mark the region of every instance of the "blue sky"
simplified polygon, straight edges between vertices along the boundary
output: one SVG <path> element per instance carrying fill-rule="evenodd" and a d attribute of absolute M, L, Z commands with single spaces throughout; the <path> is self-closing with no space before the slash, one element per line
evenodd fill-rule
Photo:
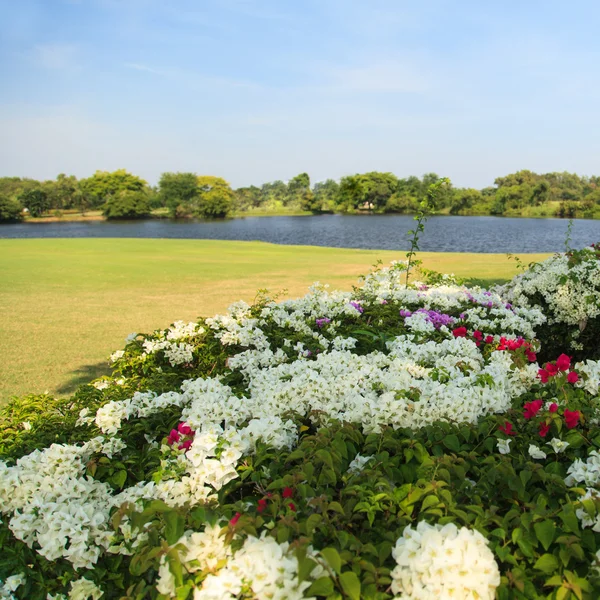
<path fill-rule="evenodd" d="M 0 0 L 0 174 L 50 178 L 61 172 L 84 177 L 98 170 L 125 168 L 155 184 L 163 171 L 189 171 L 226 177 L 235 187 L 291 177 L 306 170 L 314 181 L 370 170 L 391 171 L 402 177 L 434 171 L 451 177 L 456 185 L 479 187 L 493 184 L 493 178 L 525 167 L 540 172 L 565 170 L 585 174 L 600 174 L 600 4 L 595 0 L 541 0 L 490 2 L 463 0 L 195 0 Z"/>

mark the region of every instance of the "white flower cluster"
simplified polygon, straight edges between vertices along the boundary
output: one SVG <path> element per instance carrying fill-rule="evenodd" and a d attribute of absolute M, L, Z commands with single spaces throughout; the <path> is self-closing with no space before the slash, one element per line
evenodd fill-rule
<path fill-rule="evenodd" d="M 585 462 L 580 459 L 576 459 L 569 468 L 565 480 L 566 486 L 573 486 L 577 483 L 585 483 L 586 486 L 591 487 L 600 485 L 600 453 L 594 449 L 588 456 Z"/>
<path fill-rule="evenodd" d="M 150 338 L 145 338 L 142 344 L 144 351 L 141 357 L 145 357 L 160 351 L 164 351 L 165 356 L 173 367 L 192 362 L 194 347 L 190 344 L 181 340 L 188 340 L 204 333 L 205 329 L 195 322 L 186 323 L 183 321 L 176 321 L 171 327 L 155 334 Z"/>
<path fill-rule="evenodd" d="M 226 566 L 214 574 L 209 574 L 204 581 L 201 588 L 195 591 L 194 600 L 234 600 L 241 597 L 243 592 L 248 592 L 257 600 L 300 600 L 305 598 L 304 591 L 311 585 L 312 581 L 298 582 L 298 560 L 286 541 L 279 545 L 275 539 L 263 532 L 260 538 L 249 536 L 242 547 L 227 562 Z M 318 565 L 311 574 L 311 579 L 317 578 L 324 570 Z M 243 597 L 249 597 L 244 593 Z"/>
<path fill-rule="evenodd" d="M 26 580 L 25 575 L 21 573 L 21 574 L 9 576 L 3 583 L 0 579 L 0 600 L 16 600 L 12 593 L 16 591 L 18 587 L 22 585 Z"/>
<path fill-rule="evenodd" d="M 402 537 L 398 539 L 392 554 L 397 564 L 391 574 L 393 592 L 399 600 L 439 600 L 449 598 L 457 600 L 494 600 L 495 590 L 500 583 L 500 573 L 492 552 L 487 545 L 487 540 L 478 532 L 463 527 L 459 529 L 454 524 L 440 525 L 430 525 L 424 521 L 420 521 L 415 529 L 410 526 L 405 528 Z"/>
<path fill-rule="evenodd" d="M 587 488 L 585 494 L 581 499 L 581 501 L 592 501 L 595 506 L 595 510 L 592 511 L 595 516 L 591 516 L 585 508 L 580 508 L 576 509 L 576 515 L 580 521 L 583 528 L 591 527 L 594 532 L 600 533 L 600 512 L 597 511 L 600 507 L 600 492 L 593 488 Z"/>
<path fill-rule="evenodd" d="M 54 444 L 49 448 L 42 451 L 37 450 L 18 460 L 15 466 L 9 468 L 4 462 L 0 462 L 0 508 L 4 514 L 13 514 L 8 524 L 15 537 L 31 547 L 36 543 L 39 547 L 38 552 L 50 561 L 63 557 L 70 561 L 75 568 L 90 567 L 96 562 L 102 551 L 108 548 L 111 536 L 106 527 L 111 507 L 111 488 L 107 485 L 84 475 L 86 461 L 103 442 L 96 438 L 81 447 Z"/>
<path fill-rule="evenodd" d="M 348 470 L 349 473 L 356 474 L 362 472 L 366 464 L 374 458 L 373 456 L 363 456 L 358 453 L 349 465 Z"/>
<path fill-rule="evenodd" d="M 542 262 L 535 265 L 509 282 L 502 290 L 512 302 L 521 306 L 530 306 L 532 297 L 539 294 L 543 297 L 549 308 L 547 315 L 550 323 L 563 323 L 584 326 L 588 319 L 597 317 L 600 313 L 600 263 L 591 247 L 583 251 L 588 253 L 585 258 L 576 264 L 569 265 L 569 257 L 565 254 L 557 254 Z"/>
<path fill-rule="evenodd" d="M 588 360 L 584 362 L 579 362 L 574 365 L 574 370 L 581 376 L 575 384 L 575 386 L 583 389 L 593 396 L 599 396 L 600 376 L 600 361 Z"/>

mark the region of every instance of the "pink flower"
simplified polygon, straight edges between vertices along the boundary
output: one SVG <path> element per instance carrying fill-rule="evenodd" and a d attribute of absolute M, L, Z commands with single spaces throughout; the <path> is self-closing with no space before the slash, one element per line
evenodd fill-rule
<path fill-rule="evenodd" d="M 545 423 L 541 423 L 539 429 L 539 434 L 541 437 L 545 437 L 547 434 L 551 426 Z"/>
<path fill-rule="evenodd" d="M 265 498 L 261 498 L 263 499 L 258 500 L 257 506 L 257 510 L 260 514 L 261 513 L 266 509 L 267 503 L 267 499 Z"/>
<path fill-rule="evenodd" d="M 539 411 L 542 407 L 543 403 L 541 399 L 537 399 L 535 400 L 524 404 L 524 418 L 529 419 L 533 418 Z"/>
<path fill-rule="evenodd" d="M 541 380 L 542 383 L 547 383 L 549 378 L 549 372 L 544 369 L 539 369 L 538 371 L 538 375 Z"/>
<path fill-rule="evenodd" d="M 512 436 L 517 434 L 517 432 L 512 429 L 513 425 L 509 422 L 507 420 L 503 425 L 499 426 L 498 430 L 507 435 Z"/>
<path fill-rule="evenodd" d="M 558 410 L 558 406 L 557 403 L 552 403 L 549 407 L 549 411 L 552 413 L 554 413 Z"/>
<path fill-rule="evenodd" d="M 569 369 L 571 361 L 570 357 L 564 354 L 562 354 L 557 358 L 556 363 L 557 368 L 561 371 L 566 371 Z"/>
<path fill-rule="evenodd" d="M 290 502 L 288 505 L 288 506 L 292 511 L 296 512 L 296 507 L 294 503 Z"/>
<path fill-rule="evenodd" d="M 553 363 L 548 363 L 545 365 L 545 369 L 551 377 L 558 373 L 558 367 Z"/>
<path fill-rule="evenodd" d="M 189 435 L 193 432 L 190 426 L 183 422 L 181 422 L 178 426 L 177 430 L 180 434 L 185 435 Z"/>
<path fill-rule="evenodd" d="M 535 362 L 537 358 L 536 353 L 532 351 L 527 351 L 526 354 L 527 358 L 529 361 L 530 362 Z"/>
<path fill-rule="evenodd" d="M 172 429 L 168 437 L 167 442 L 170 445 L 172 445 L 180 440 L 180 436 L 179 432 L 175 429 Z"/>
<path fill-rule="evenodd" d="M 288 487 L 284 487 L 282 494 L 282 497 L 285 498 L 292 498 L 294 493 L 292 488 Z"/>
<path fill-rule="evenodd" d="M 566 425 L 569 430 L 577 426 L 580 418 L 580 414 L 579 411 L 569 411 L 568 409 L 564 409 L 564 414 Z"/>
<path fill-rule="evenodd" d="M 489 336 L 486 336 L 485 340 L 484 340 L 486 344 L 490 344 L 494 342 L 494 337 L 491 335 L 487 335 Z"/>
<path fill-rule="evenodd" d="M 567 381 L 572 384 L 576 383 L 579 379 L 578 373 L 574 371 L 570 371 L 567 377 Z"/>
<path fill-rule="evenodd" d="M 462 326 L 462 327 L 455 328 L 452 332 L 455 338 L 462 337 L 466 337 L 467 335 L 467 331 L 466 327 Z"/>
<path fill-rule="evenodd" d="M 187 440 L 185 441 L 179 445 L 179 449 L 181 450 L 185 450 L 185 451 L 189 450 L 193 442 L 192 440 Z"/>
<path fill-rule="evenodd" d="M 239 512 L 237 512 L 234 516 L 229 522 L 229 525 L 234 526 L 236 525 L 239 520 L 240 516 L 241 518 L 241 513 Z"/>
<path fill-rule="evenodd" d="M 474 338 L 479 341 L 480 341 L 483 339 L 483 335 L 481 331 L 477 330 L 476 329 L 473 333 L 473 338 Z"/>

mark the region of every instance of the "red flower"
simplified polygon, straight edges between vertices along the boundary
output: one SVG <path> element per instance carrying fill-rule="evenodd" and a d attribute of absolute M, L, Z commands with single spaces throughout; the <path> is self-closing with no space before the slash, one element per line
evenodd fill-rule
<path fill-rule="evenodd" d="M 179 424 L 177 429 L 180 434 L 185 435 L 189 435 L 193 432 L 192 431 L 191 427 L 185 423 L 183 423 L 183 422 Z"/>
<path fill-rule="evenodd" d="M 282 497 L 285 498 L 292 498 L 294 493 L 292 488 L 288 487 L 284 487 L 282 494 Z"/>
<path fill-rule="evenodd" d="M 265 498 L 263 498 L 259 500 L 258 499 L 257 510 L 260 514 L 261 513 L 266 509 L 267 503 L 267 499 Z"/>
<path fill-rule="evenodd" d="M 534 417 L 539 411 L 542 407 L 543 403 L 541 399 L 537 399 L 535 400 L 524 404 L 524 415 L 525 419 L 530 419 Z"/>
<path fill-rule="evenodd" d="M 564 409 L 564 414 L 566 425 L 569 430 L 577 426 L 580 418 L 580 414 L 579 411 L 569 411 L 568 409 Z"/>
<path fill-rule="evenodd" d="M 557 358 L 556 363 L 557 368 L 561 371 L 566 371 L 569 369 L 571 360 L 570 357 L 564 354 L 562 354 Z"/>
<path fill-rule="evenodd" d="M 486 344 L 490 344 L 493 343 L 494 339 L 492 335 L 487 335 L 489 336 L 486 336 L 485 340 L 484 340 Z"/>
<path fill-rule="evenodd" d="M 544 369 L 539 369 L 538 371 L 538 375 L 540 378 L 542 383 L 547 383 L 549 378 L 549 372 Z"/>
<path fill-rule="evenodd" d="M 552 413 L 554 413 L 558 410 L 558 406 L 556 403 L 552 403 L 549 407 L 549 411 Z"/>
<path fill-rule="evenodd" d="M 576 383 L 579 379 L 579 378 L 578 374 L 574 371 L 572 371 L 568 374 L 567 379 L 567 381 L 572 384 Z"/>
<path fill-rule="evenodd" d="M 483 339 L 483 335 L 481 331 L 477 330 L 476 329 L 473 333 L 473 338 L 474 338 L 479 341 L 480 341 Z"/>
<path fill-rule="evenodd" d="M 180 436 L 179 432 L 175 429 L 172 429 L 168 437 L 167 442 L 170 445 L 172 445 L 180 440 Z"/>
<path fill-rule="evenodd" d="M 537 358 L 536 353 L 532 351 L 527 351 L 526 354 L 527 358 L 529 361 L 530 362 L 535 362 Z"/>
<path fill-rule="evenodd" d="M 551 426 L 545 423 L 541 423 L 539 429 L 539 434 L 541 437 L 545 437 L 547 434 Z"/>
<path fill-rule="evenodd" d="M 296 507 L 294 503 L 290 502 L 288 505 L 288 506 L 292 511 L 296 512 Z"/>
<path fill-rule="evenodd" d="M 455 338 L 462 337 L 466 337 L 467 335 L 467 331 L 466 327 L 462 326 L 462 327 L 455 328 L 452 332 Z"/>
<path fill-rule="evenodd" d="M 229 525 L 234 526 L 236 525 L 239 520 L 240 516 L 241 518 L 241 513 L 239 512 L 237 512 L 234 516 L 229 522 Z"/>
<path fill-rule="evenodd" d="M 185 441 L 179 445 L 179 449 L 187 451 L 191 446 L 193 442 L 192 440 L 187 440 Z"/>
<path fill-rule="evenodd" d="M 552 376 L 556 375 L 558 372 L 558 367 L 553 363 L 546 363 L 545 368 L 549 375 Z"/>
<path fill-rule="evenodd" d="M 511 428 L 513 427 L 510 422 L 506 421 L 503 425 L 499 426 L 498 430 L 505 434 L 510 436 L 515 435 L 518 433 Z"/>

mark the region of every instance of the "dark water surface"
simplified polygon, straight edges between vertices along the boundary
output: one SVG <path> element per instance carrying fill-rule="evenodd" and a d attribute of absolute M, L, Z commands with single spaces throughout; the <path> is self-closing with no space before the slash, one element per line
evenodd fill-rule
<path fill-rule="evenodd" d="M 210 222 L 158 220 L 114 222 L 79 222 L 0 225 L 0 238 L 83 238 L 87 237 L 204 239 L 262 241 L 280 244 L 307 245 L 372 249 L 409 249 L 407 232 L 416 225 L 411 215 L 325 215 L 300 217 L 253 217 Z M 437 216 L 427 222 L 419 243 L 421 251 L 460 252 L 551 252 L 564 250 L 568 221 L 563 219 L 528 219 L 524 218 Z M 600 221 L 588 220 L 574 220 L 570 244 L 574 248 L 580 248 L 600 240 Z"/>

